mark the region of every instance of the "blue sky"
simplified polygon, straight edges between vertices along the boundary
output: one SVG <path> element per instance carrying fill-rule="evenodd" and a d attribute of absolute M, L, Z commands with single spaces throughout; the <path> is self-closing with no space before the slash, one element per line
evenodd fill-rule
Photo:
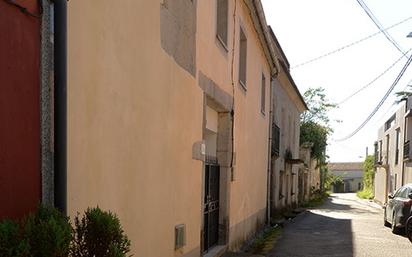
<path fill-rule="evenodd" d="M 356 0 L 262 0 L 267 21 L 272 27 L 292 67 L 306 61 L 377 32 L 377 28 L 360 6 Z M 330 100 L 337 103 L 369 82 L 385 70 L 399 58 L 402 54 L 381 34 L 334 54 L 311 63 L 291 69 L 291 73 L 302 94 L 309 87 L 324 87 Z M 332 119 L 342 120 L 342 123 L 333 123 L 334 132 L 329 143 L 328 152 L 331 161 L 362 161 L 365 156 L 366 147 L 369 147 L 369 154 L 373 153 L 373 143 L 376 139 L 378 128 L 396 111 L 395 98 L 393 93 L 367 125 L 358 133 L 350 139 L 339 142 L 335 140 L 345 137 L 358 127 L 373 110 L 397 76 L 408 59 L 404 58 L 380 79 L 330 113 Z M 388 27 L 405 19 L 412 16 L 412 0 L 363 0 L 383 26 Z M 405 37 L 412 31 L 412 19 L 387 31 L 405 51 L 412 49 L 412 38 Z M 393 92 L 402 91 L 412 79 L 412 65 L 411 65 Z"/>

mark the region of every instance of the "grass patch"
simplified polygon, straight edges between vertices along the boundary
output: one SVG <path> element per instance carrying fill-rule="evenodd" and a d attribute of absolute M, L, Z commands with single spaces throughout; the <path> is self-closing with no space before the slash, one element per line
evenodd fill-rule
<path fill-rule="evenodd" d="M 251 252 L 254 254 L 260 254 L 265 255 L 270 252 L 278 238 L 281 232 L 281 228 L 278 226 L 274 227 L 270 227 L 268 228 L 260 235 L 254 240 L 250 247 L 249 252 Z"/>
<path fill-rule="evenodd" d="M 325 200 L 326 199 L 314 199 L 310 200 L 302 204 L 302 207 L 307 208 L 313 208 L 318 207 L 324 204 Z"/>
<path fill-rule="evenodd" d="M 372 190 L 373 189 L 363 189 L 362 191 L 358 191 L 357 194 L 358 197 L 364 199 L 369 199 L 369 200 L 374 198 L 374 194 Z"/>

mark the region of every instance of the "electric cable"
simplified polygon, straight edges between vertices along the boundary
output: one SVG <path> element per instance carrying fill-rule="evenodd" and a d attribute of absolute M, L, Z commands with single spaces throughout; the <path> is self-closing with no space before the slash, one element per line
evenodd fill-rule
<path fill-rule="evenodd" d="M 317 57 L 313 58 L 291 67 L 291 69 L 297 68 L 324 58 L 341 51 L 345 49 L 358 44 L 377 35 L 382 33 L 387 30 L 391 29 L 395 27 L 412 19 L 412 16 L 405 19 L 382 30 L 380 30 L 372 34 L 360 39 L 353 42 L 340 47 L 336 49 L 321 55 Z"/>
<path fill-rule="evenodd" d="M 400 80 L 409 66 L 412 60 L 412 56 L 408 58 L 408 60 L 392 84 L 381 100 L 375 108 L 362 124 L 351 133 L 348 135 L 342 138 L 335 140 L 337 142 L 346 140 L 350 138 L 356 134 L 365 126 L 381 107 L 388 97 Z"/>
<path fill-rule="evenodd" d="M 404 51 L 400 46 L 392 37 L 383 27 L 382 25 L 376 17 L 368 7 L 363 0 L 357 0 L 358 3 L 362 8 L 368 16 L 372 21 L 385 36 L 390 43 L 400 52 L 406 57 L 404 58 L 408 58 L 408 57 Z"/>
<path fill-rule="evenodd" d="M 382 72 L 380 74 L 365 85 L 356 91 L 339 102 L 338 103 L 337 105 L 340 105 L 344 103 L 362 91 L 371 85 L 383 76 L 394 67 L 403 59 L 404 55 L 403 55 L 399 58 L 392 64 Z M 411 47 L 405 54 L 409 53 L 412 49 Z"/>

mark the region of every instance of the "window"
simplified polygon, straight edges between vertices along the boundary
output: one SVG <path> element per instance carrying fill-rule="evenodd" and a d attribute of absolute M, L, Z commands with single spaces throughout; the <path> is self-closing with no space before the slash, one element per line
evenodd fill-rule
<path fill-rule="evenodd" d="M 262 76 L 261 91 L 261 113 L 264 114 L 265 114 L 265 104 L 266 88 L 266 80 L 264 75 L 262 72 Z"/>
<path fill-rule="evenodd" d="M 394 174 L 394 188 L 396 191 L 397 187 L 397 174 Z"/>
<path fill-rule="evenodd" d="M 400 150 L 399 152 L 400 142 L 400 131 L 399 127 L 396 131 L 396 145 L 395 160 L 395 164 L 398 164 L 399 162 L 399 154 Z"/>
<path fill-rule="evenodd" d="M 220 42 L 222 43 L 226 50 L 227 50 L 228 32 L 228 0 L 217 0 L 217 28 L 216 35 Z"/>
<path fill-rule="evenodd" d="M 242 28 L 240 28 L 240 40 L 239 59 L 239 81 L 242 86 L 246 89 L 246 85 L 247 59 L 247 39 L 244 32 Z"/>
<path fill-rule="evenodd" d="M 389 135 L 386 135 L 386 152 L 384 158 L 385 156 L 385 164 L 389 164 L 389 159 L 390 153 L 389 155 L 390 147 L 390 139 Z"/>
<path fill-rule="evenodd" d="M 382 163 L 382 157 L 383 159 L 382 150 L 382 145 L 383 143 L 381 139 L 379 142 L 379 162 Z"/>
<path fill-rule="evenodd" d="M 279 200 L 284 198 L 283 191 L 283 184 L 285 183 L 284 180 L 284 171 L 282 170 L 280 170 L 279 183 Z"/>

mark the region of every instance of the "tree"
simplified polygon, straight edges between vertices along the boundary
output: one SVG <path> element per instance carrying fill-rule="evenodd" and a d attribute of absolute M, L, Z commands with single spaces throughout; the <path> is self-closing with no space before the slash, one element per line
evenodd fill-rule
<path fill-rule="evenodd" d="M 308 142 L 314 143 L 311 150 L 311 156 L 320 161 L 325 157 L 325 153 L 326 149 L 328 136 L 331 130 L 328 128 L 317 123 L 313 121 L 308 121 L 306 122 L 301 122 L 300 131 L 300 143 L 302 144 Z"/>
<path fill-rule="evenodd" d="M 406 99 L 410 96 L 412 96 L 412 85 L 408 85 L 407 88 L 409 88 L 405 91 L 400 91 L 395 93 L 396 97 L 397 98 L 396 103 L 400 103 L 402 100 Z"/>
<path fill-rule="evenodd" d="M 309 110 L 305 112 L 301 115 L 300 138 L 300 143 L 302 144 L 308 142 L 313 144 L 311 151 L 312 158 L 317 160 L 317 164 L 320 169 L 321 175 L 321 188 L 323 190 L 326 179 L 327 171 L 326 167 L 327 161 L 326 149 L 327 145 L 328 137 L 332 131 L 328 114 L 329 111 L 337 107 L 337 105 L 332 103 L 326 98 L 325 89 L 320 87 L 316 88 L 309 88 L 304 94 L 305 101 Z"/>
<path fill-rule="evenodd" d="M 311 153 L 314 158 L 318 160 L 318 162 L 326 164 L 326 149 L 328 137 L 332 130 L 330 124 L 330 120 L 328 116 L 329 111 L 337 107 L 337 105 L 332 103 L 326 98 L 325 89 L 320 87 L 316 88 L 309 88 L 304 94 L 305 101 L 309 110 L 304 112 L 301 117 L 300 143 L 311 142 L 313 145 Z"/>
<path fill-rule="evenodd" d="M 304 92 L 304 98 L 309 110 L 304 112 L 301 116 L 301 122 L 304 123 L 309 122 L 313 122 L 328 128 L 330 130 L 330 120 L 328 116 L 328 112 L 332 109 L 336 108 L 337 106 L 336 104 L 332 103 L 326 98 L 325 89 L 321 87 L 316 88 L 310 88 Z"/>

